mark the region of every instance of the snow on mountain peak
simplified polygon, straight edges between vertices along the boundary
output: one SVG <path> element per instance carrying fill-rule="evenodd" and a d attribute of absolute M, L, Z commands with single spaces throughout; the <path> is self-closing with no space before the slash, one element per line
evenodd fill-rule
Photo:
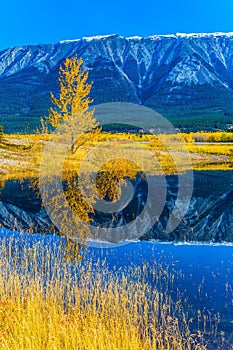
<path fill-rule="evenodd" d="M 176 38 L 176 35 L 174 34 L 156 34 L 158 35 L 153 35 L 146 38 L 146 39 L 150 39 L 155 40 L 153 39 L 168 38 Z"/>
<path fill-rule="evenodd" d="M 59 41 L 60 44 L 69 43 L 77 42 L 81 40 L 86 40 L 84 41 L 90 42 L 94 40 L 99 40 L 104 39 L 110 37 L 117 37 L 115 36 L 120 37 L 116 34 L 111 34 L 107 35 L 99 35 L 87 37 L 82 37 L 82 39 L 78 38 L 80 39 L 63 40 Z"/>
<path fill-rule="evenodd" d="M 175 34 L 177 35 L 175 36 L 180 37 L 187 38 L 194 37 L 198 38 L 205 37 L 219 37 L 223 36 L 227 37 L 231 37 L 233 36 L 233 32 L 220 32 L 204 33 L 179 33 L 179 32 Z"/>
<path fill-rule="evenodd" d="M 210 37 L 208 38 L 215 37 L 226 37 L 230 38 L 233 37 L 233 32 L 223 32 L 203 33 L 184 33 L 178 32 L 175 34 L 157 34 L 150 36 L 144 38 L 146 39 L 157 40 L 163 38 L 170 38 L 174 39 L 181 38 L 199 38 Z M 83 40 L 87 42 L 95 41 L 96 40 L 100 40 L 113 37 L 123 38 L 125 37 L 115 34 L 111 34 L 107 35 L 99 35 L 87 37 L 83 37 L 82 39 L 78 39 L 64 40 L 59 41 L 60 45 L 61 44 L 76 42 Z M 138 41 L 143 39 L 143 37 L 139 36 L 132 36 L 124 38 L 129 41 L 134 40 Z"/>
<path fill-rule="evenodd" d="M 126 37 L 126 40 L 140 40 L 143 38 L 139 36 L 132 36 L 130 37 Z"/>
<path fill-rule="evenodd" d="M 58 42 L 61 44 L 68 43 L 77 42 L 81 40 L 79 39 L 73 39 L 69 40 L 62 40 Z"/>
<path fill-rule="evenodd" d="M 99 35 L 87 37 L 83 37 L 82 39 L 89 42 L 90 41 L 95 40 L 99 40 L 111 37 L 117 37 L 115 36 L 119 37 L 118 36 L 117 34 L 110 34 L 108 35 Z"/>

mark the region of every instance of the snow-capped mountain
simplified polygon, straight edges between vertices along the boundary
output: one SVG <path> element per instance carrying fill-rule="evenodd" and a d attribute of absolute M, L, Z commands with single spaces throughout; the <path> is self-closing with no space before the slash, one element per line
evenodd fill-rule
<path fill-rule="evenodd" d="M 212 107 L 216 108 L 229 109 L 233 108 L 233 33 L 212 33 L 188 34 L 178 33 L 174 35 L 156 35 L 144 38 L 138 36 L 125 38 L 118 35 L 111 35 L 90 37 L 74 40 L 65 40 L 55 44 L 38 45 L 10 48 L 0 52 L 0 114 L 5 116 L 10 115 L 38 115 L 45 114 L 49 105 L 49 92 L 58 90 L 57 75 L 59 67 L 66 57 L 70 57 L 76 54 L 82 57 L 89 72 L 90 81 L 93 81 L 92 96 L 96 104 L 111 101 L 124 101 L 142 104 L 159 110 L 165 108 L 179 108 L 204 109 Z"/>

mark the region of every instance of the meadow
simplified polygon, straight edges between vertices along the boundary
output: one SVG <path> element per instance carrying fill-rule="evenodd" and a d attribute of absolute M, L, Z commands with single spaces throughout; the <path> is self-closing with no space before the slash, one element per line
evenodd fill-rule
<path fill-rule="evenodd" d="M 144 160 L 147 172 L 153 174 L 158 173 L 159 169 L 154 166 L 148 158 L 148 151 L 152 153 L 153 157 L 157 159 L 165 173 L 169 173 L 187 170 L 187 168 L 183 161 L 185 154 L 189 153 L 191 159 L 191 163 L 187 165 L 189 168 L 207 170 L 227 170 L 232 168 L 233 150 L 233 133 L 229 132 L 204 132 L 155 135 L 151 134 L 129 133 L 116 133 L 102 132 L 93 140 L 89 141 L 87 136 L 85 145 L 79 148 L 78 152 L 74 155 L 69 154 L 63 167 L 68 169 L 75 168 L 77 169 L 83 161 L 87 152 L 92 148 L 97 148 L 107 143 L 107 147 L 118 148 L 123 156 L 127 152 L 132 153 L 132 159 L 139 160 Z M 33 177 L 38 176 L 42 153 L 46 142 L 51 138 L 50 134 L 39 134 L 6 134 L 0 142 L 0 156 L 1 172 L 2 178 L 8 179 L 13 178 Z M 175 165 L 171 155 L 171 154 L 175 155 Z"/>

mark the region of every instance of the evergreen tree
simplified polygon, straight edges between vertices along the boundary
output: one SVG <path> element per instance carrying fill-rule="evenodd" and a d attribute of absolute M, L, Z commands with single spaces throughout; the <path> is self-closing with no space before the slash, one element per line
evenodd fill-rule
<path fill-rule="evenodd" d="M 1 141 L 4 137 L 4 130 L 2 125 L 0 125 L 0 139 Z"/>

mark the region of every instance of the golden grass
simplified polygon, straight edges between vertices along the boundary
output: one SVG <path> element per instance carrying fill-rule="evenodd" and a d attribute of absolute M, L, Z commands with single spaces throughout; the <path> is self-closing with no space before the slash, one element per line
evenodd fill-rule
<path fill-rule="evenodd" d="M 224 143 L 211 144 L 211 140 L 225 140 L 227 136 L 231 141 L 232 133 L 198 133 L 171 135 L 143 135 L 120 133 L 111 134 L 103 132 L 99 134 L 95 140 L 91 140 L 87 145 L 82 146 L 74 155 L 70 154 L 67 158 L 64 165 L 66 172 L 73 168 L 78 169 L 90 149 L 98 148 L 106 142 L 112 147 L 117 143 L 122 153 L 128 154 L 130 159 L 137 161 L 135 162 L 145 164 L 145 169 L 148 173 L 155 174 L 162 170 L 167 174 L 179 171 L 184 171 L 191 168 L 206 170 L 212 169 L 219 170 L 226 170 L 231 169 L 233 161 L 233 145 Z M 30 134 L 32 135 L 20 135 L 6 135 L 4 140 L 0 145 L 0 156 L 1 174 L 6 179 L 32 177 L 38 176 L 44 144 L 49 139 L 50 135 Z M 201 145 L 193 141 L 201 137 L 205 138 L 209 144 Z M 185 164 L 184 160 L 189 152 L 191 159 L 191 164 Z M 160 166 L 160 167 L 154 165 L 151 154 Z M 171 151 L 175 157 L 175 165 L 171 157 Z M 184 141 L 183 145 L 181 140 Z"/>
<path fill-rule="evenodd" d="M 127 272 L 111 273 L 103 263 L 87 263 L 82 266 L 80 262 L 62 261 L 53 253 L 48 244 L 35 243 L 31 246 L 18 248 L 13 242 L 9 244 L 3 242 L 0 275 L 0 348 L 4 350 L 61 350 L 110 350 L 198 350 L 205 349 L 200 332 L 191 335 L 180 302 L 174 303 L 169 295 L 168 289 L 162 292 L 146 283 L 146 267 L 132 267 Z M 149 273 L 154 275 L 154 279 L 158 286 L 166 280 L 171 282 L 168 272 L 157 265 Z"/>

